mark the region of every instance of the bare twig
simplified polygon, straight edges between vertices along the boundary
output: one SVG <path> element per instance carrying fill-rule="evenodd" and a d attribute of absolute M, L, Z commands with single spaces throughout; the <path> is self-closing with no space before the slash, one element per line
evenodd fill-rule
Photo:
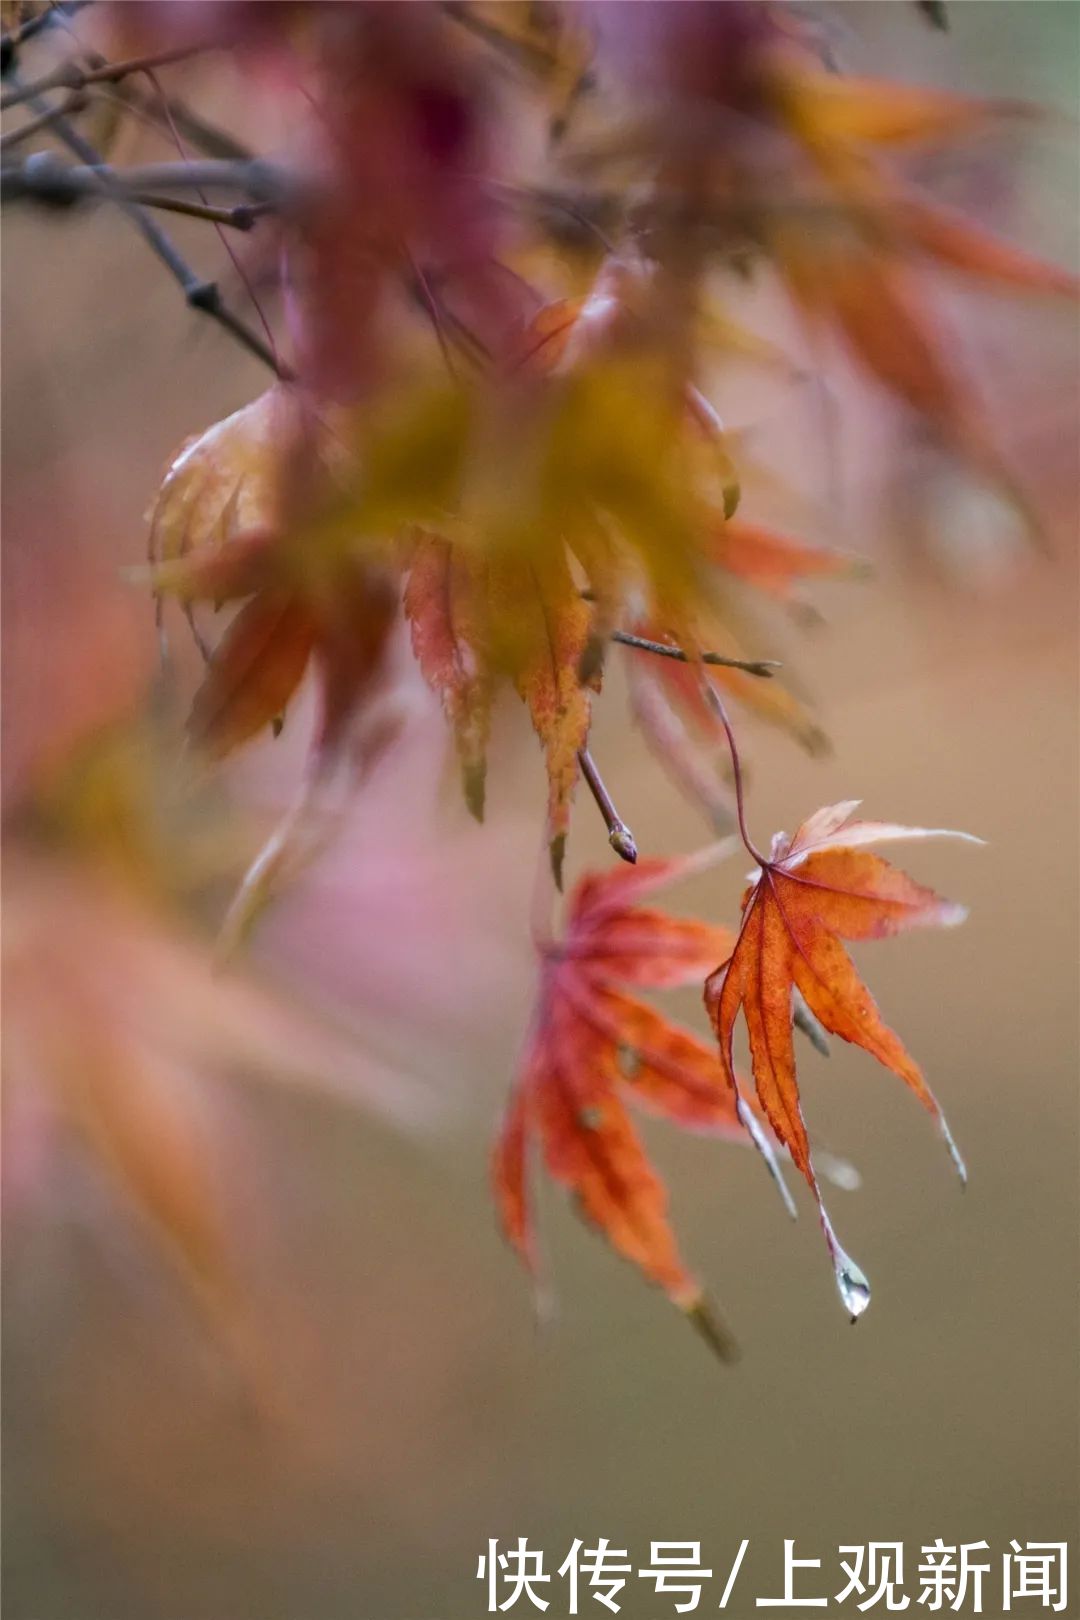
<path fill-rule="evenodd" d="M 578 756 L 583 775 L 603 816 L 612 848 L 622 859 L 630 864 L 635 864 L 638 857 L 636 842 L 631 831 L 618 815 L 612 800 L 588 749 L 584 748 L 579 751 Z"/>
<path fill-rule="evenodd" d="M 36 154 L 20 166 L 7 167 L 0 176 L 1 193 L 7 200 L 24 199 L 60 204 L 88 198 L 132 199 L 147 192 L 166 193 L 222 189 L 240 193 L 252 201 L 278 207 L 296 192 L 296 179 L 281 167 L 258 160 L 242 161 L 204 160 L 197 162 L 174 162 L 134 165 L 117 171 L 104 164 L 95 151 L 93 161 L 85 160 L 78 166 L 66 166 L 48 154 Z M 94 151 L 80 138 L 80 152 Z"/>
<path fill-rule="evenodd" d="M 6 76 L 14 65 L 17 51 L 33 37 L 85 8 L 92 0 L 66 0 L 65 4 L 55 4 L 34 16 L 27 19 L 10 31 L 0 36 L 0 71 Z"/>
<path fill-rule="evenodd" d="M 289 375 L 264 340 L 224 304 L 217 283 L 203 279 L 191 268 L 157 221 L 131 194 L 132 188 L 125 188 L 111 168 L 102 162 L 100 154 L 63 116 L 53 118 L 53 126 L 58 137 L 86 166 L 82 173 L 88 176 L 86 194 L 93 195 L 93 188 L 119 206 L 181 288 L 188 305 L 213 319 L 250 352 L 279 376 Z M 42 169 L 55 183 L 56 173 L 78 173 L 40 159 L 30 159 L 17 173 L 40 176 Z M 28 104 L 38 113 L 53 111 L 48 102 L 35 93 L 27 98 Z M 181 164 L 164 166 L 183 170 L 192 166 Z M 5 173 L 3 191 L 7 193 L 9 176 Z"/>
<path fill-rule="evenodd" d="M 136 114 L 167 130 L 171 121 L 186 141 L 210 158 L 243 163 L 252 161 L 254 153 L 231 133 L 218 127 L 196 113 L 181 100 L 171 96 L 161 98 L 147 95 L 133 83 L 125 81 L 117 85 L 102 87 L 101 93 L 120 101 Z"/>
<path fill-rule="evenodd" d="M 0 151 L 8 151 L 19 145 L 27 139 L 54 124 L 56 120 L 78 111 L 84 106 L 86 101 L 85 94 L 80 91 L 71 91 L 62 103 L 53 108 L 47 109 L 24 123 L 0 136 Z"/>
<path fill-rule="evenodd" d="M 761 678 L 771 678 L 775 670 L 781 666 L 777 660 L 742 660 L 707 651 L 695 657 L 679 647 L 647 639 L 622 630 L 614 630 L 611 635 L 613 640 L 627 646 L 656 655 L 687 663 L 699 662 L 710 666 L 733 668 Z"/>
<path fill-rule="evenodd" d="M 143 206 L 207 221 L 245 231 L 251 230 L 258 218 L 273 210 L 269 203 L 240 204 L 226 208 L 198 202 L 193 202 L 149 192 L 130 193 L 131 199 Z"/>
<path fill-rule="evenodd" d="M 281 365 L 279 353 L 272 329 L 253 287 L 252 282 L 220 223 L 215 222 L 214 228 L 225 250 L 235 272 L 241 281 L 259 320 L 277 372 L 281 375 Z M 169 127 L 169 132 L 183 161 L 190 162 L 190 156 L 169 110 L 164 90 L 154 69 L 146 68 L 145 75 L 158 99 Z M 201 190 L 197 194 L 200 205 L 209 206 L 209 200 L 205 192 Z"/>
<path fill-rule="evenodd" d="M 188 58 L 214 47 L 203 44 L 186 46 L 112 63 L 103 61 L 89 68 L 82 68 L 74 61 L 63 62 L 33 82 L 16 86 L 0 95 L 0 111 L 28 102 L 54 89 L 81 90 L 98 83 L 116 83 L 133 74 Z"/>

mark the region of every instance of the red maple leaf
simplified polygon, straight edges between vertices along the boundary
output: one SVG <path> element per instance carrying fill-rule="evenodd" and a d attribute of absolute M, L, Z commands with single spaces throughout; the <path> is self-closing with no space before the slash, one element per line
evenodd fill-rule
<path fill-rule="evenodd" d="M 718 957 L 730 954 L 734 938 L 726 929 L 637 907 L 634 901 L 699 867 L 727 844 L 678 860 L 652 860 L 581 879 L 570 898 L 564 938 L 543 945 L 541 987 L 531 1034 L 495 1153 L 494 1182 L 501 1222 L 510 1242 L 535 1273 L 537 1256 L 527 1185 L 529 1141 L 536 1138 L 548 1173 L 574 1193 L 580 1212 L 684 1311 L 723 1358 L 730 1359 L 735 1348 L 680 1256 L 668 1218 L 666 1189 L 651 1165 L 630 1117 L 627 1101 L 685 1127 L 745 1143 L 753 1135 L 767 1156 L 772 1152 L 757 1123 L 725 1080 L 713 1049 L 628 991 L 625 986 L 664 988 L 699 982 Z"/>

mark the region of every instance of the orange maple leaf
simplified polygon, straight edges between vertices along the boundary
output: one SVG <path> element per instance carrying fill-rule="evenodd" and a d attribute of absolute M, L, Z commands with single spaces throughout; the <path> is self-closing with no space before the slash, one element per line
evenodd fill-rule
<path fill-rule="evenodd" d="M 805 705 L 780 678 L 764 680 L 741 669 L 642 653 L 631 653 L 631 691 L 635 715 L 649 743 L 691 797 L 702 803 L 715 825 L 731 826 L 730 797 L 686 730 L 687 725 L 708 742 L 723 741 L 723 731 L 709 687 L 720 686 L 760 718 L 789 732 L 811 755 L 828 752 L 828 739 Z M 725 575 L 781 602 L 807 608 L 796 588 L 802 579 L 856 577 L 869 566 L 856 555 L 807 543 L 758 524 L 732 518 L 716 524 L 711 541 L 711 557 L 722 579 Z M 742 614 L 725 598 L 706 615 L 699 639 L 725 658 L 746 658 L 751 650 L 740 637 Z M 633 632 L 643 640 L 674 647 L 674 639 L 658 619 L 642 615 L 632 624 Z"/>
<path fill-rule="evenodd" d="M 722 1066 L 730 1088 L 739 1092 L 732 1051 L 733 1032 L 740 1008 L 746 1022 L 756 1093 L 772 1128 L 806 1178 L 816 1198 L 843 1300 L 854 1320 L 869 1304 L 869 1286 L 861 1271 L 840 1246 L 823 1205 L 800 1103 L 792 1038 L 792 1001 L 796 989 L 824 1029 L 860 1046 L 901 1077 L 936 1119 L 961 1178 L 966 1174 L 943 1115 L 918 1066 L 886 1024 L 839 940 L 880 938 L 920 925 L 952 926 L 964 920 L 965 909 L 942 898 L 864 848 L 884 840 L 950 836 L 981 842 L 970 835 L 854 820 L 858 800 L 823 808 L 803 823 L 792 839 L 777 834 L 768 860 L 763 857 L 744 897 L 741 927 L 733 949 L 706 982 L 705 1001 L 718 1036 Z"/>
<path fill-rule="evenodd" d="M 233 900 L 223 926 L 220 948 L 229 953 L 242 939 L 288 867 L 301 864 L 318 842 L 312 816 L 321 794 L 343 764 L 357 780 L 377 763 L 400 729 L 402 715 L 391 701 L 375 702 L 375 693 L 384 680 L 388 642 L 398 612 L 398 588 L 389 571 L 348 558 L 333 560 L 331 566 L 300 571 L 290 545 L 273 534 L 255 533 L 197 548 L 158 567 L 155 588 L 188 604 L 204 600 L 222 603 L 247 598 L 208 657 L 204 678 L 193 696 L 187 724 L 189 739 L 212 759 L 223 758 L 270 724 L 276 727 L 310 666 L 316 669 L 319 697 L 318 714 L 297 798 L 252 863 Z"/>
<path fill-rule="evenodd" d="M 700 981 L 717 957 L 730 952 L 734 938 L 726 929 L 634 906 L 646 893 L 695 870 L 730 847 L 730 841 L 690 857 L 648 861 L 583 878 L 570 897 L 564 938 L 543 946 L 541 988 L 533 1027 L 494 1157 L 494 1185 L 501 1222 L 508 1239 L 535 1274 L 538 1262 L 527 1188 L 529 1138 L 537 1137 L 548 1173 L 574 1193 L 581 1213 L 601 1230 L 613 1247 L 667 1293 L 723 1357 L 730 1358 L 734 1347 L 680 1256 L 667 1215 L 667 1191 L 652 1167 L 630 1119 L 626 1099 L 677 1124 L 739 1142 L 754 1139 L 768 1158 L 772 1150 L 755 1118 L 725 1081 L 712 1048 L 630 993 L 624 986 L 672 987 Z"/>
<path fill-rule="evenodd" d="M 1079 278 L 994 238 L 964 218 L 897 180 L 870 149 L 939 141 L 986 125 L 994 116 L 1031 114 L 1023 104 L 967 100 L 934 90 L 826 75 L 794 55 L 777 57 L 771 85 L 777 113 L 826 185 L 823 198 L 810 189 L 809 200 L 823 205 L 817 230 L 780 216 L 763 232 L 793 299 L 812 322 L 831 326 L 876 379 L 936 429 L 946 444 L 986 471 L 1023 512 L 1028 505 L 1004 468 L 977 401 L 924 303 L 915 270 L 920 261 L 958 271 L 995 289 L 1077 298 Z"/>
<path fill-rule="evenodd" d="M 487 750 L 493 685 L 477 651 L 480 634 L 472 571 L 467 558 L 441 535 L 419 535 L 411 557 L 403 599 L 404 612 L 410 626 L 414 654 L 424 678 L 440 700 L 453 734 L 461 766 L 465 798 L 469 809 L 478 821 L 484 817 Z"/>
<path fill-rule="evenodd" d="M 225 535 L 223 540 L 199 545 L 154 567 L 152 577 L 156 595 L 173 597 L 187 609 L 202 601 L 217 607 L 241 601 L 242 605 L 213 649 L 203 646 L 208 666 L 193 697 L 187 725 L 191 740 L 212 758 L 220 760 L 268 726 L 278 723 L 312 662 L 318 669 L 322 710 L 314 750 L 324 762 L 339 747 L 344 724 L 379 675 L 397 608 L 397 585 L 386 569 L 349 558 L 308 558 L 287 534 L 258 528 Z"/>
<path fill-rule="evenodd" d="M 858 577 L 869 569 L 864 558 L 838 549 L 816 546 L 758 524 L 732 518 L 715 529 L 714 556 L 718 565 L 729 573 L 785 603 L 795 600 L 797 582 L 815 577 L 830 578 Z"/>

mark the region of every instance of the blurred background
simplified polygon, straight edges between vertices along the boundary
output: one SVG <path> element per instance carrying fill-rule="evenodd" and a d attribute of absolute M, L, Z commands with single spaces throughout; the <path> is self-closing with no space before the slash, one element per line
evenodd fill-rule
<path fill-rule="evenodd" d="M 782 655 L 798 672 L 834 745 L 822 760 L 746 720 L 751 826 L 759 842 L 823 804 L 859 795 L 873 817 L 976 831 L 988 846 L 919 845 L 902 864 L 972 910 L 963 930 L 883 943 L 857 953 L 882 1010 L 926 1069 L 968 1161 L 971 1185 L 962 1197 L 933 1129 L 901 1085 L 853 1049 L 800 1058 L 811 1130 L 861 1169 L 862 1190 L 830 1196 L 835 1225 L 874 1282 L 874 1305 L 854 1330 L 844 1319 L 809 1201 L 791 1226 L 754 1154 L 647 1126 L 688 1259 L 713 1288 L 745 1351 L 738 1368 L 718 1367 L 676 1315 L 544 1188 L 539 1199 L 560 1300 L 556 1321 L 537 1331 L 525 1279 L 497 1233 L 487 1184 L 489 1151 L 527 1018 L 533 972 L 527 921 L 543 788 L 540 756 L 515 710 L 500 711 L 484 828 L 469 823 L 446 765 L 440 714 L 417 683 L 405 738 L 356 803 L 337 842 L 269 915 L 253 947 L 261 966 L 328 1014 L 347 1057 L 333 1085 L 270 1083 L 242 1061 L 183 1081 L 207 1121 L 208 1160 L 272 1399 L 258 1405 L 102 1169 L 21 1093 L 5 1134 L 6 1227 L 3 1258 L 4 1596 L 14 1620 L 462 1620 L 485 1611 L 476 1565 L 490 1538 L 528 1538 L 556 1569 L 573 1540 L 606 1537 L 644 1566 L 652 1539 L 701 1540 L 705 1564 L 725 1571 L 743 1536 L 751 1542 L 730 1614 L 782 1591 L 783 1538 L 826 1567 L 807 1595 L 839 1591 L 838 1544 L 903 1539 L 913 1568 L 922 1543 L 988 1540 L 995 1567 L 1008 1542 L 1071 1537 L 1078 1507 L 1077 809 L 1077 323 L 1072 309 L 942 287 L 938 290 L 978 371 L 1002 447 L 1044 516 L 1047 545 L 1035 551 L 1002 509 L 932 457 L 866 384 L 828 356 L 829 429 L 814 385 L 720 377 L 717 400 L 759 461 L 806 494 L 801 532 L 872 557 L 876 577 L 815 593 L 825 624 L 783 631 Z M 5 214 L 3 268 L 5 803 L 100 725 L 122 718 L 157 658 L 150 607 L 120 572 L 145 557 L 144 511 L 177 444 L 261 391 L 265 374 L 183 302 L 129 229 L 104 209 L 72 217 Z M 823 6 L 847 66 L 1042 103 L 1058 116 L 1010 134 L 942 185 L 1013 241 L 1075 266 L 1078 246 L 1080 7 L 964 0 L 942 36 L 898 4 Z M 642 749 L 613 668 L 593 732 L 593 750 L 644 851 L 693 849 L 706 831 Z M 252 749 L 232 774 L 238 799 L 257 809 L 287 800 L 301 724 Z M 746 867 L 738 858 L 672 895 L 671 908 L 731 921 Z M 226 73 L 194 68 L 184 93 L 227 121 L 236 95 Z M 571 872 L 611 858 L 588 801 L 575 814 Z M 181 220 L 175 234 L 207 271 L 229 273 L 214 236 Z M 770 517 L 788 497 L 762 477 L 747 494 L 747 515 Z M 82 946 L 107 960 L 115 944 L 90 910 Z M 623 1613 L 670 1613 L 640 1582 Z M 844 501 L 828 502 L 828 456 L 837 459 Z M 274 110 L 255 101 L 243 118 L 273 128 Z M 671 1006 L 701 1029 L 695 995 Z"/>

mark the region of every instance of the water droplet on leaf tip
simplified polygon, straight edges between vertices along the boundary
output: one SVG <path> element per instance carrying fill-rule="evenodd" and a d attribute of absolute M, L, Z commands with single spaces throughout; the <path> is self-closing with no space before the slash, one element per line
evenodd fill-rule
<path fill-rule="evenodd" d="M 853 1324 L 865 1312 L 871 1301 L 871 1292 L 869 1282 L 859 1266 L 841 1249 L 837 1248 L 834 1257 L 834 1263 L 837 1285 L 842 1301 Z"/>

